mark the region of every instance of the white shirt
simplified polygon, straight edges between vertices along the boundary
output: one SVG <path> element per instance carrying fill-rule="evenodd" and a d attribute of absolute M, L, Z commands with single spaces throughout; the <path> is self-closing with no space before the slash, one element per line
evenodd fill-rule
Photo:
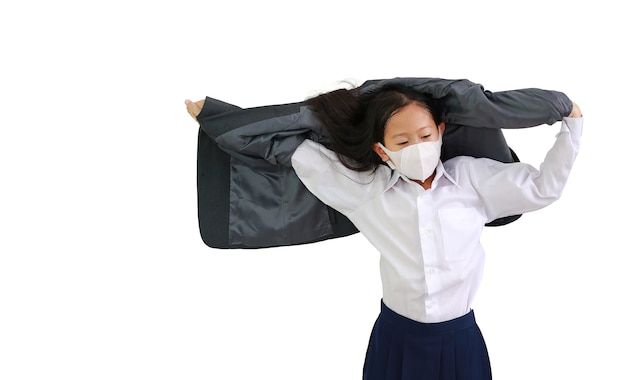
<path fill-rule="evenodd" d="M 484 266 L 484 252 L 479 240 L 484 224 L 497 218 L 529 212 L 546 206 L 559 198 L 564 187 L 578 151 L 583 122 L 583 118 L 564 118 L 554 146 L 550 150 L 539 170 L 522 163 L 506 164 L 484 158 L 456 157 L 438 165 L 432 187 L 428 190 L 383 164 L 374 173 L 352 171 L 341 164 L 335 153 L 308 139 L 299 146 L 292 158 L 293 168 L 306 187 L 323 202 L 344 214 L 381 253 L 380 268 L 385 306 L 410 319 L 426 323 L 446 321 L 468 313 L 481 280 Z"/>

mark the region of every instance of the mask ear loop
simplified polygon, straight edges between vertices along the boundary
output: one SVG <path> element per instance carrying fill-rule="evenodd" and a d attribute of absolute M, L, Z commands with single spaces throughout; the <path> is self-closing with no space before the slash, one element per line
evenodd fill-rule
<path fill-rule="evenodd" d="M 397 168 L 393 163 L 390 156 L 390 152 L 387 148 L 386 149 L 382 143 L 378 142 L 378 144 L 389 157 L 389 160 L 385 161 L 385 165 L 386 163 L 392 170 L 396 170 Z"/>

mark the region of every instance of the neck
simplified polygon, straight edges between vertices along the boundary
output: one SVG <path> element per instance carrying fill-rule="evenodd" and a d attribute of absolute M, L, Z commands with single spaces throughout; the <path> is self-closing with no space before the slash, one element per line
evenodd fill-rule
<path fill-rule="evenodd" d="M 432 185 L 432 183 L 435 177 L 436 173 L 436 171 L 423 181 L 416 180 L 412 180 L 421 186 L 426 190 L 430 189 Z"/>

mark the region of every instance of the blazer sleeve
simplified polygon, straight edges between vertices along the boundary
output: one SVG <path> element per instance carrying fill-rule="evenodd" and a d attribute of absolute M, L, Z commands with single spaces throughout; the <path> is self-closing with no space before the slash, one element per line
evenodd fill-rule
<path fill-rule="evenodd" d="M 483 85 L 465 79 L 455 80 L 432 78 L 395 78 L 394 79 L 367 81 L 361 87 L 364 94 L 370 93 L 390 84 L 399 84 L 407 86 L 441 100 L 445 112 L 444 121 L 452 124 L 472 127 L 487 128 L 501 128 L 508 129 L 532 127 L 544 124 L 552 124 L 569 115 L 573 106 L 572 102 L 563 92 L 533 88 L 493 92 L 484 89 Z"/>
<path fill-rule="evenodd" d="M 198 117 L 201 129 L 223 150 L 242 161 L 259 166 L 290 166 L 291 156 L 298 146 L 306 139 L 317 141 L 324 141 L 323 128 L 313 112 L 303 102 L 257 107 L 245 109 L 232 109 L 226 112 L 215 114 L 203 111 L 207 104 L 211 107 L 219 101 L 207 97 L 202 111 Z"/>

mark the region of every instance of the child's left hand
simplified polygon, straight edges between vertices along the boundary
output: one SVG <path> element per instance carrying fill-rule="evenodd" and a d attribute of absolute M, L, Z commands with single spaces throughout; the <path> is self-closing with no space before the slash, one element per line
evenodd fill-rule
<path fill-rule="evenodd" d="M 567 117 L 574 118 L 578 118 L 582 117 L 582 113 L 579 106 L 575 103 L 573 103 L 573 107 L 571 112 L 569 116 Z"/>

